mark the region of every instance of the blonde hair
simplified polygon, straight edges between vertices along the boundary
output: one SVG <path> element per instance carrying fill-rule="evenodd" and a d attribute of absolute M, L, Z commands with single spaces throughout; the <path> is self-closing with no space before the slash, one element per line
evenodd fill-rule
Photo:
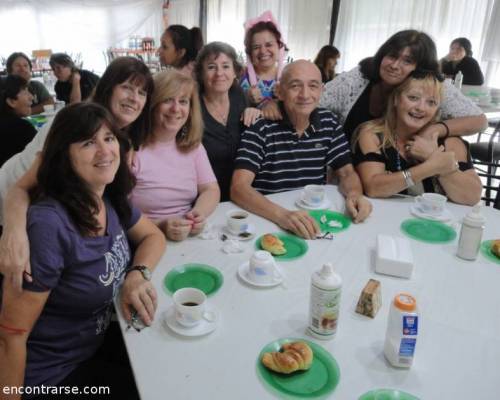
<path fill-rule="evenodd" d="M 155 112 L 157 106 L 169 98 L 173 97 L 184 91 L 188 91 L 190 104 L 189 113 L 185 126 L 176 134 L 176 143 L 179 150 L 183 152 L 188 152 L 194 149 L 201 143 L 203 131 L 203 126 L 197 84 L 191 77 L 171 68 L 170 70 L 160 72 L 154 75 L 154 90 L 151 101 L 151 118 Z M 147 141 L 151 142 L 152 134 L 150 136 Z"/>
<path fill-rule="evenodd" d="M 442 83 L 436 77 L 434 73 L 430 72 L 423 75 L 413 76 L 411 75 L 391 92 L 388 99 L 387 106 L 384 117 L 372 120 L 359 125 L 354 134 L 353 150 L 359 138 L 359 132 L 362 130 L 369 130 L 376 133 L 383 133 L 383 139 L 379 149 L 383 150 L 390 147 L 396 148 L 396 137 L 397 105 L 402 94 L 410 89 L 414 85 L 422 86 L 426 89 L 430 89 L 434 91 L 434 95 L 440 103 L 442 99 Z M 439 109 L 426 126 L 436 122 L 440 117 Z"/>

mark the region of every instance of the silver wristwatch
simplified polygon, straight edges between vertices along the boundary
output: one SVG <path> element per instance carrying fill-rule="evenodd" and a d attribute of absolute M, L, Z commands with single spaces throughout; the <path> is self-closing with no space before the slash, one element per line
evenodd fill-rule
<path fill-rule="evenodd" d="M 134 265 L 136 266 L 131 266 L 125 269 L 125 278 L 131 272 L 135 270 L 136 270 L 140 271 L 142 275 L 145 280 L 150 281 L 152 277 L 152 274 L 148 267 L 147 267 L 143 265 Z"/>

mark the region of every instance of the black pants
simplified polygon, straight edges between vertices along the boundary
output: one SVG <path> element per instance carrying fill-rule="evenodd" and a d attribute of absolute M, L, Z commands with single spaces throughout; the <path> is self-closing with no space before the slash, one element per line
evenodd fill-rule
<path fill-rule="evenodd" d="M 82 393 L 85 387 L 93 387 L 94 391 L 99 387 L 104 387 L 109 388 L 108 394 L 98 394 L 73 394 L 47 395 L 35 397 L 34 399 L 52 399 L 56 400 L 65 399 L 82 399 L 89 400 L 97 399 L 138 400 L 139 397 L 123 340 L 118 323 L 113 321 L 109 327 L 102 345 L 93 357 L 83 363 L 72 372 L 62 381 L 56 386 L 63 387 L 78 387 Z"/>

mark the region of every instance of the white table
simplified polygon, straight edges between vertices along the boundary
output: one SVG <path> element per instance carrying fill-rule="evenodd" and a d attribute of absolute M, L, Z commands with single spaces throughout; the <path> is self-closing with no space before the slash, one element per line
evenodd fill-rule
<path fill-rule="evenodd" d="M 222 241 L 192 238 L 180 243 L 170 243 L 152 278 L 160 296 L 157 315 L 153 326 L 138 333 L 133 330 L 124 331 L 125 323 L 120 320 L 126 344 L 142 400 L 171 399 L 266 399 L 274 397 L 260 381 L 256 371 L 256 358 L 265 345 L 279 338 L 302 337 L 320 344 L 332 354 L 340 366 L 341 379 L 331 398 L 340 399 L 356 399 L 362 394 L 375 388 L 398 388 L 424 399 L 491 399 L 500 397 L 500 265 L 487 261 L 480 255 L 476 262 L 463 261 L 455 256 L 457 241 L 444 245 L 435 245 L 411 240 L 416 266 L 412 280 L 402 279 L 376 274 L 373 265 L 375 240 L 378 233 L 402 236 L 399 226 L 402 220 L 410 218 L 408 198 L 373 200 L 373 214 L 364 224 L 354 225 L 333 239 L 308 241 L 309 251 L 304 257 L 295 261 L 281 263 L 287 286 L 259 290 L 243 284 L 237 277 L 236 270 L 253 252 L 254 241 L 247 242 L 244 254 L 228 255 L 221 252 Z M 164 328 L 161 316 L 172 303 L 172 299 L 163 288 L 163 279 L 170 268 L 189 262 L 199 262 L 217 267 L 224 275 L 224 284 L 209 300 L 221 315 L 217 330 L 207 336 L 195 338 L 181 337 Z M 385 360 L 382 352 L 390 301 L 398 291 L 408 291 L 416 297 L 421 313 L 420 329 L 414 365 L 408 370 L 393 369 Z M 338 334 L 330 341 L 316 340 L 306 335 L 309 301 L 310 274 L 326 262 L 333 262 L 344 281 Z M 355 307 L 362 289 L 370 278 L 378 279 L 382 286 L 383 305 L 374 320 L 355 313 Z M 486 206 L 483 211 L 488 219 L 484 239 L 500 238 L 500 212 Z M 290 192 L 270 196 L 274 200 L 292 209 L 299 192 Z M 227 211 L 235 206 L 230 203 L 222 203 L 209 221 L 220 226 Z M 253 215 L 258 234 L 279 231 L 275 225 Z M 343 202 L 335 187 L 329 186 L 328 195 L 339 209 Z M 469 207 L 450 205 L 456 221 L 469 211 Z"/>

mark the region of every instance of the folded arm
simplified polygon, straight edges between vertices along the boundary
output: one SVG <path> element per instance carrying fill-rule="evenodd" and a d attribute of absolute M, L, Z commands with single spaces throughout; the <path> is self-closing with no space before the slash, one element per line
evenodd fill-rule
<path fill-rule="evenodd" d="M 252 187 L 252 183 L 255 178 L 255 174 L 252 171 L 244 169 L 236 169 L 233 174 L 231 188 L 231 200 L 243 208 L 275 223 L 285 230 L 288 230 L 299 236 L 309 239 L 314 239 L 320 232 L 319 227 L 314 219 L 308 215 L 306 211 L 291 211 L 286 209 L 271 201 Z"/>

